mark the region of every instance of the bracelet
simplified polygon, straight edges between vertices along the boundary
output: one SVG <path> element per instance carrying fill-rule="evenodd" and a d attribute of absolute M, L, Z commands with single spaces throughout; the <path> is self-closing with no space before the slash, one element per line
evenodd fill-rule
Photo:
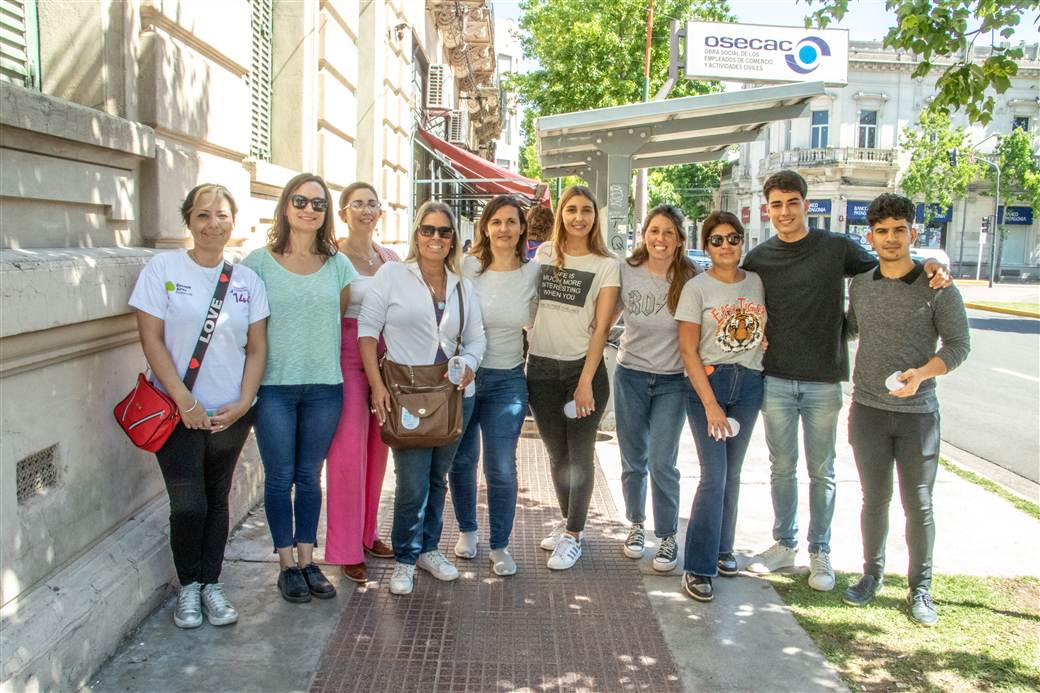
<path fill-rule="evenodd" d="M 196 398 L 192 407 L 186 410 L 182 410 L 182 415 L 188 413 L 189 413 L 195 409 L 198 405 L 198 402 Z"/>

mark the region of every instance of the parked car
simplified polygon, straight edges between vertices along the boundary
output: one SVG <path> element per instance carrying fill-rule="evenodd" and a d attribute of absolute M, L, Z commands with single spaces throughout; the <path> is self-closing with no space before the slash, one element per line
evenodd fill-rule
<path fill-rule="evenodd" d="M 712 263 L 710 258 L 705 251 L 698 249 L 691 248 L 687 250 L 687 255 L 694 263 L 697 267 L 699 271 L 705 271 L 711 267 Z"/>
<path fill-rule="evenodd" d="M 927 248 L 915 247 L 910 249 L 911 258 L 918 261 L 923 262 L 928 259 L 934 259 L 949 268 L 950 266 L 950 259 L 947 253 L 943 250 L 939 248 Z"/>

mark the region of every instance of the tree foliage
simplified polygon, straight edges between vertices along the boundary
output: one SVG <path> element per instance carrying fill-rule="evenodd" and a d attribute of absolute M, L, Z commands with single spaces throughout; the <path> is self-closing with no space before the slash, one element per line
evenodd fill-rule
<path fill-rule="evenodd" d="M 668 167 L 651 170 L 648 177 L 649 207 L 664 203 L 670 204 L 680 207 L 691 220 L 702 220 L 712 209 L 712 193 L 720 186 L 721 161 L 716 161 L 698 165 L 688 165 Z"/>
<path fill-rule="evenodd" d="M 1028 17 L 1040 7 L 1040 0 L 885 0 L 886 8 L 897 13 L 897 25 L 890 28 L 884 39 L 884 46 L 909 51 L 921 59 L 912 76 L 916 78 L 925 76 L 933 69 L 935 58 L 953 58 L 954 62 L 943 71 L 936 83 L 936 94 L 929 107 L 934 112 L 947 114 L 952 110 L 963 109 L 972 122 L 988 124 L 992 118 L 995 101 L 994 94 L 1003 94 L 1010 86 L 1010 80 L 1018 71 L 1016 61 L 1021 59 L 1024 53 L 1021 47 L 1002 47 L 999 42 L 1011 38 L 1023 14 Z M 847 12 L 850 0 L 803 0 L 807 5 L 823 5 L 804 20 L 807 27 L 814 25 L 825 27 L 833 21 L 840 21 Z M 979 41 L 991 43 L 992 51 L 980 64 L 964 57 L 973 55 L 975 44 Z"/>
<path fill-rule="evenodd" d="M 983 174 L 980 165 L 969 158 L 970 141 L 967 133 L 963 127 L 953 127 L 948 115 L 926 110 L 921 112 L 917 123 L 904 128 L 900 136 L 900 147 L 911 156 L 908 165 L 899 184 L 901 190 L 908 196 L 936 205 L 942 210 L 966 194 L 967 186 Z M 925 204 L 926 221 L 930 220 L 936 210 L 931 205 Z M 955 165 L 950 159 L 950 151 L 959 152 Z"/>
<path fill-rule="evenodd" d="M 1021 129 L 1016 129 L 1011 133 L 1001 136 L 995 149 L 996 161 L 1001 168 L 1001 177 L 1000 196 L 1003 204 L 1024 203 L 1030 205 L 1035 211 L 1040 212 L 1040 168 L 1030 135 Z M 990 179 L 995 179 L 995 171 L 989 167 Z"/>
<path fill-rule="evenodd" d="M 534 117 L 640 102 L 642 98 L 647 0 L 521 0 L 520 41 L 526 58 L 537 61 L 540 69 L 510 77 L 510 82 L 527 108 L 522 128 L 526 142 L 521 155 L 522 173 L 532 177 L 540 175 L 534 143 Z M 671 20 L 733 21 L 726 0 L 656 0 L 652 33 L 650 93 L 656 93 L 667 79 L 669 63 L 669 25 Z M 689 180 L 702 180 L 705 174 L 694 172 L 700 165 L 673 166 L 651 175 L 650 200 L 678 194 L 686 211 L 692 214 L 685 192 Z M 720 83 L 679 80 L 670 94 L 674 97 L 720 91 Z M 666 183 L 671 187 L 657 189 Z"/>

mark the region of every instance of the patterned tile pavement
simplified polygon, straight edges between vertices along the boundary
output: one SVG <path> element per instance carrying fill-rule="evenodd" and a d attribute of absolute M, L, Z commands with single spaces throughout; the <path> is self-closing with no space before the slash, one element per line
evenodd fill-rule
<path fill-rule="evenodd" d="M 481 547 L 474 560 L 454 559 L 463 577 L 445 584 L 418 570 L 415 591 L 409 596 L 392 596 L 387 589 L 393 561 L 369 561 L 370 582 L 353 593 L 322 655 L 310 689 L 315 693 L 341 691 L 624 691 L 633 690 L 680 691 L 679 676 L 654 615 L 636 563 L 623 557 L 618 539 L 618 516 L 599 467 L 582 557 L 573 570 L 553 572 L 544 566 L 549 554 L 537 545 L 558 517 L 546 454 L 540 440 L 522 437 L 518 454 L 520 493 L 510 548 L 518 565 L 518 575 L 502 579 L 491 572 L 488 556 L 485 495 L 480 494 Z M 449 556 L 458 534 L 448 497 L 441 548 Z M 384 513 L 383 536 L 389 536 L 390 513 Z"/>

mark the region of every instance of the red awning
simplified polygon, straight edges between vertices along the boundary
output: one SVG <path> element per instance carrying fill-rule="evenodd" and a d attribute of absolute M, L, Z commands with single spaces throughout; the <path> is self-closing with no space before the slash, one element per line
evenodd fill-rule
<path fill-rule="evenodd" d="M 491 195 L 506 194 L 518 194 L 530 200 L 534 200 L 535 192 L 540 189 L 542 193 L 538 201 L 541 205 L 552 208 L 547 186 L 541 182 L 525 177 L 495 164 L 458 146 L 452 144 L 424 130 L 418 129 L 419 134 L 430 147 L 450 160 L 453 167 L 470 186 L 479 192 Z"/>

